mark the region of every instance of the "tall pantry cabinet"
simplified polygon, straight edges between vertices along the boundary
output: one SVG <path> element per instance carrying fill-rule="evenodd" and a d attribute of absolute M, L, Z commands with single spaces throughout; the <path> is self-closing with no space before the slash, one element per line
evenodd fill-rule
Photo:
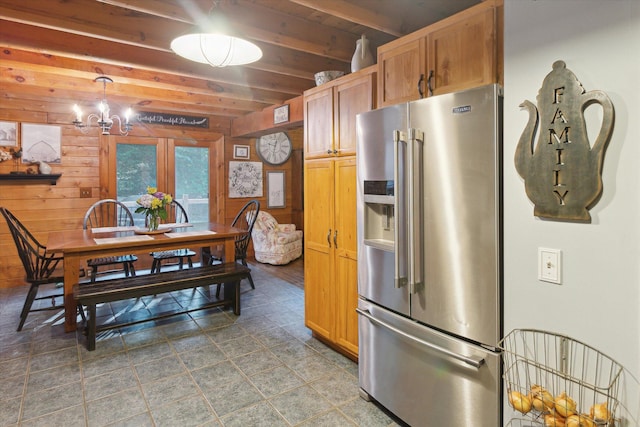
<path fill-rule="evenodd" d="M 355 148 L 356 144 L 355 115 L 375 108 L 376 67 L 372 66 L 309 90 L 304 95 L 305 141 L 305 199 L 304 203 L 305 231 L 305 323 L 317 337 L 355 359 L 358 354 L 357 307 L 357 248 L 356 225 L 356 167 Z"/>

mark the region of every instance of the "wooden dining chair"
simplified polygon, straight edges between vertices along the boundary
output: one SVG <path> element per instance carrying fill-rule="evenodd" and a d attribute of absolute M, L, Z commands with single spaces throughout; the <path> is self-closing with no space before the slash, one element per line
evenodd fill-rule
<path fill-rule="evenodd" d="M 127 207 L 120 201 L 113 199 L 103 199 L 93 204 L 86 212 L 83 221 L 83 229 L 90 229 L 102 227 L 115 227 L 134 226 L 133 216 Z M 100 274 L 111 273 L 123 271 L 126 276 L 136 276 L 134 262 L 138 259 L 136 255 L 128 254 L 126 255 L 105 257 L 87 260 L 87 264 L 91 269 L 90 277 L 92 282 L 96 281 L 99 267 L 108 266 L 121 265 L 122 269 L 112 269 L 100 272 Z"/>
<path fill-rule="evenodd" d="M 15 244 L 21 261 L 25 271 L 25 279 L 30 285 L 21 313 L 17 331 L 21 331 L 27 318 L 29 312 L 49 310 L 64 310 L 64 295 L 61 291 L 43 296 L 38 296 L 38 292 L 41 285 L 63 283 L 62 271 L 55 271 L 62 260 L 62 256 L 51 254 L 8 209 L 0 206 L 0 211 L 5 218 Z M 33 309 L 33 304 L 35 300 L 51 299 L 51 305 Z M 60 298 L 59 304 L 55 301 Z"/>
<path fill-rule="evenodd" d="M 247 251 L 251 238 L 251 233 L 260 209 L 260 202 L 257 200 L 251 200 L 242 207 L 235 217 L 231 225 L 245 232 L 236 237 L 235 246 L 235 260 L 245 266 L 248 266 L 246 261 L 247 255 Z M 211 265 L 222 262 L 224 258 L 221 253 L 213 252 L 208 248 L 203 248 L 203 258 L 208 260 L 208 264 Z M 249 272 L 248 279 L 252 289 L 256 289 L 251 275 Z M 220 284 L 217 284 L 216 297 L 219 297 L 220 291 Z"/>
<path fill-rule="evenodd" d="M 152 252 L 153 261 L 150 273 L 158 273 L 161 271 L 162 261 L 174 260 L 173 265 L 178 265 L 179 269 L 182 270 L 184 265 L 184 260 L 186 257 L 189 268 L 193 268 L 193 263 L 192 259 L 197 253 L 189 249 L 177 249 L 175 250 L 162 251 L 156 252 Z M 174 199 L 167 207 L 167 223 L 188 223 L 188 216 L 186 211 L 182 205 Z"/>

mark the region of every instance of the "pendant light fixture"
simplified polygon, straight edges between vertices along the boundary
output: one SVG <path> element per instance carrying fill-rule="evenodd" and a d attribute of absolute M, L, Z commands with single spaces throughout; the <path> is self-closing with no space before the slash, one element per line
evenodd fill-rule
<path fill-rule="evenodd" d="M 124 115 L 124 120 L 117 115 L 110 115 L 110 109 L 106 97 L 106 82 L 113 83 L 112 79 L 106 76 L 99 76 L 94 81 L 103 83 L 103 99 L 98 105 L 99 114 L 92 113 L 88 115 L 86 123 L 83 122 L 82 116 L 82 112 L 76 103 L 73 107 L 76 117 L 72 123 L 84 133 L 87 133 L 91 125 L 91 121 L 95 119 L 102 132 L 102 135 L 109 135 L 113 124 L 116 120 L 118 123 L 118 130 L 121 135 L 127 135 L 132 128 L 130 121 L 132 113 L 131 108 L 127 109 Z"/>
<path fill-rule="evenodd" d="M 170 47 L 177 54 L 192 61 L 209 64 L 214 67 L 222 67 L 236 65 L 242 65 L 258 61 L 262 56 L 262 51 L 257 45 L 240 37 L 234 36 L 224 18 L 220 13 L 216 13 L 216 8 L 220 7 L 220 0 L 215 0 L 210 11 L 206 31 L 179 36 L 172 41 Z"/>

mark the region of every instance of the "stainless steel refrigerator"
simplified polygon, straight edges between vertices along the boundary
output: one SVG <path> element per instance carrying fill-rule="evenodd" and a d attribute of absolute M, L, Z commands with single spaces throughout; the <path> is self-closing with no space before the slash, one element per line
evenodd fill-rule
<path fill-rule="evenodd" d="M 442 95 L 359 114 L 357 118 L 358 243 L 359 382 L 364 397 L 371 397 L 411 426 L 493 427 L 502 426 L 502 385 L 500 355 L 497 347 L 502 335 L 502 152 L 501 135 L 502 99 L 500 85 L 490 85 L 455 93 Z"/>

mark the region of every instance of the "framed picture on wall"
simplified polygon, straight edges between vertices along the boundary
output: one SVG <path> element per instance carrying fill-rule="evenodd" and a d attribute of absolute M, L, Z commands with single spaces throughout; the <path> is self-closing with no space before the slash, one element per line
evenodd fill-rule
<path fill-rule="evenodd" d="M 263 181 L 262 162 L 243 162 L 229 161 L 229 198 L 238 198 L 259 197 L 263 197 Z"/>
<path fill-rule="evenodd" d="M 22 151 L 22 163 L 46 162 L 47 163 L 57 164 L 61 163 L 61 127 L 53 125 L 30 124 L 22 123 L 21 133 Z"/>
<path fill-rule="evenodd" d="M 250 159 L 250 146 L 246 145 L 234 145 L 233 159 L 237 159 L 248 160 Z"/>
<path fill-rule="evenodd" d="M 0 146 L 14 146 L 14 147 L 18 145 L 18 122 L 0 121 Z"/>
<path fill-rule="evenodd" d="M 289 120 L 289 105 L 285 104 L 274 109 L 274 124 L 278 124 L 288 122 Z"/>
<path fill-rule="evenodd" d="M 285 171 L 271 171 L 267 173 L 267 204 L 268 208 L 284 208 L 286 196 L 285 191 Z"/>

